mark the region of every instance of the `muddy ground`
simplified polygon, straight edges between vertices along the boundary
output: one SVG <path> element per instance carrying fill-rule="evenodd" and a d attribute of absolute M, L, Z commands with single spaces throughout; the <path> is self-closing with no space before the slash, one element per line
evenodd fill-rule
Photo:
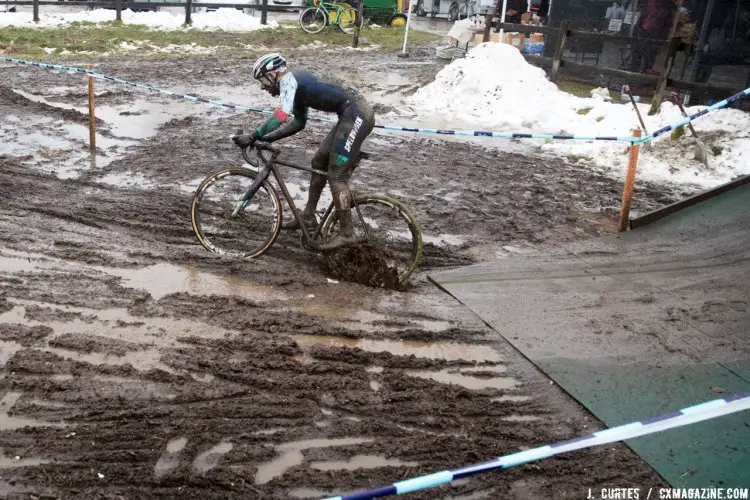
<path fill-rule="evenodd" d="M 18 498 L 311 498 L 385 484 L 424 473 L 456 467 L 591 432 L 602 426 L 483 323 L 426 279 L 430 271 L 547 248 L 613 231 L 622 182 L 578 165 L 540 156 L 523 143 L 445 141 L 416 135 L 375 133 L 364 148 L 374 156 L 360 167 L 354 185 L 393 194 L 412 207 L 425 232 L 425 258 L 409 292 L 392 292 L 328 279 L 319 258 L 300 249 L 297 236 L 283 233 L 273 248 L 260 259 L 244 262 L 222 259 L 198 245 L 188 220 L 191 191 L 209 171 L 241 162 L 227 136 L 260 117 L 143 93 L 128 87 L 98 83 L 99 153 L 95 163 L 87 162 L 87 118 L 71 107 L 86 111 L 85 80 L 78 76 L 18 66 L 0 67 L 0 116 L 4 116 L 0 154 L 0 284 L 0 497 Z M 662 485 L 660 477 L 625 446 L 616 444 L 456 482 L 411 498 L 585 498 L 587 488 Z M 146 62 L 104 60 L 96 69 L 134 81 L 254 105 L 271 105 L 248 81 L 247 61 L 217 59 Z M 367 51 L 322 61 L 319 51 L 299 51 L 290 55 L 295 64 L 344 76 L 385 110 L 398 106 L 398 96 L 430 81 L 441 66 L 430 50 L 414 51 L 408 61 L 380 51 Z M 682 197 L 683 190 L 640 183 L 633 208 L 643 212 Z M 285 144 L 289 158 L 308 159 L 328 126 L 315 124 Z M 300 198 L 304 196 L 305 175 L 289 174 Z"/>

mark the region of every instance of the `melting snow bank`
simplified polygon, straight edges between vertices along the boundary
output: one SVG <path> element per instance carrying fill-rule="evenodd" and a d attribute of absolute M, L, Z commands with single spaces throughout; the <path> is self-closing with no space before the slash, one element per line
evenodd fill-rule
<path fill-rule="evenodd" d="M 597 136 L 630 136 L 632 129 L 638 127 L 638 120 L 632 105 L 604 101 L 598 98 L 580 98 L 561 91 L 547 79 L 543 70 L 529 64 L 517 50 L 507 44 L 487 43 L 471 49 L 466 58 L 456 60 L 439 72 L 434 81 L 406 99 L 404 111 L 418 117 L 425 126 L 447 128 L 550 134 Z M 709 156 L 709 169 L 694 159 L 694 141 L 689 134 L 673 141 L 669 134 L 656 139 L 649 150 L 640 151 L 638 179 L 696 185 L 701 188 L 711 187 L 750 172 L 750 114 L 734 109 L 721 109 L 695 121 L 694 126 L 706 145 L 721 154 Z M 623 178 L 627 167 L 627 143 L 598 141 L 548 141 L 530 140 L 541 146 L 543 151 L 600 167 L 619 178 Z M 663 103 L 659 115 L 647 116 L 649 105 L 640 104 L 639 109 L 650 132 L 681 119 L 680 109 L 670 103 Z M 699 111 L 704 106 L 696 106 L 687 109 L 689 115 Z M 487 139 L 500 146 L 504 139 Z"/>
<path fill-rule="evenodd" d="M 185 30 L 189 29 L 206 30 L 218 30 L 243 32 L 266 28 L 272 28 L 277 26 L 276 21 L 268 21 L 267 25 L 261 25 L 259 19 L 231 8 L 220 8 L 213 12 L 197 13 L 192 14 L 192 27 L 184 27 L 184 15 L 165 12 L 134 12 L 129 9 L 122 11 L 122 23 L 127 24 L 140 25 L 159 30 Z M 88 22 L 95 23 L 115 21 L 116 14 L 115 10 L 101 9 L 72 13 L 60 13 L 56 14 L 40 13 L 40 23 L 34 23 L 32 13 L 21 12 L 13 13 L 0 13 L 0 28 L 9 26 L 20 27 L 32 27 L 45 28 L 66 26 L 76 22 Z"/>

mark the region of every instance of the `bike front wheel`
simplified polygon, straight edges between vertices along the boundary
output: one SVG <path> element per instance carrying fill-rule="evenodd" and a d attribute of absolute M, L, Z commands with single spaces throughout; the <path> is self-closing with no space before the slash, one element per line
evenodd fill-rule
<path fill-rule="evenodd" d="M 377 257 L 383 260 L 386 267 L 397 273 L 399 285 L 404 285 L 417 267 L 422 257 L 422 235 L 416 220 L 407 207 L 400 202 L 385 195 L 373 194 L 360 194 L 355 196 L 355 205 L 352 209 L 352 216 L 356 235 L 366 239 L 369 244 L 377 251 Z M 335 209 L 326 220 L 322 232 L 322 241 L 328 241 L 338 234 L 339 222 Z M 326 258 L 331 262 L 331 256 L 326 253 Z"/>
<path fill-rule="evenodd" d="M 191 203 L 191 215 L 192 225 L 199 242 L 207 249 L 215 253 L 240 258 L 252 258 L 261 255 L 274 243 L 281 229 L 282 210 L 276 191 L 267 181 L 263 183 L 249 201 L 241 201 L 257 174 L 251 170 L 240 168 L 225 168 L 206 177 L 196 190 Z"/>
<path fill-rule="evenodd" d="M 326 13 L 321 9 L 312 7 L 305 10 L 300 14 L 299 21 L 299 25 L 305 32 L 313 34 L 318 33 L 324 29 L 328 21 Z"/>
<path fill-rule="evenodd" d="M 357 10 L 352 8 L 344 8 L 340 13 L 338 20 L 338 26 L 341 31 L 346 34 L 353 34 L 355 30 L 357 23 L 358 17 L 359 19 L 359 27 L 362 28 L 364 24 L 364 19 L 359 17 Z"/>

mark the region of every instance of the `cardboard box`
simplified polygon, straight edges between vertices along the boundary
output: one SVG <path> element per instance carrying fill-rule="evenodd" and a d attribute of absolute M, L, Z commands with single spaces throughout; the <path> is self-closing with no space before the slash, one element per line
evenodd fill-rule
<path fill-rule="evenodd" d="M 476 33 L 473 38 L 472 41 L 473 44 L 476 45 L 483 43 L 483 39 L 484 35 L 483 32 L 481 33 Z M 495 32 L 491 32 L 489 42 L 499 43 L 499 33 Z"/>
<path fill-rule="evenodd" d="M 531 12 L 527 12 L 521 15 L 521 24 L 529 24 L 531 23 L 533 14 Z"/>
<path fill-rule="evenodd" d="M 544 34 L 542 33 L 533 33 L 529 35 L 529 42 L 531 43 L 535 43 L 544 42 Z"/>
<path fill-rule="evenodd" d="M 503 38 L 503 43 L 507 43 L 521 51 L 523 50 L 525 39 L 525 35 L 522 33 L 515 32 L 511 33 L 504 33 Z"/>

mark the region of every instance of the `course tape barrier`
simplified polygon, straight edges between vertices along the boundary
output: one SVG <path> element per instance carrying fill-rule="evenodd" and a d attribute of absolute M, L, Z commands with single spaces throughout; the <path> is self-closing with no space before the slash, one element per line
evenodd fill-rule
<path fill-rule="evenodd" d="M 641 138 L 630 136 L 593 136 L 544 134 L 469 130 L 417 128 L 375 124 L 375 127 L 383 130 L 405 132 L 444 135 L 522 139 L 567 140 L 592 141 L 607 141 L 628 142 L 632 144 L 641 144 L 649 141 L 669 131 L 687 124 L 697 118 L 728 105 L 750 94 L 750 87 L 703 110 L 645 136 Z M 92 70 L 11 58 L 0 56 L 1 61 L 78 74 L 84 74 L 94 78 L 121 84 L 147 91 L 215 106 L 244 111 L 248 111 L 266 114 L 272 114 L 273 110 L 239 105 L 212 100 L 192 95 L 173 92 L 146 85 L 136 83 L 96 72 Z M 312 120 L 328 123 L 335 123 L 335 120 L 313 117 Z"/>
<path fill-rule="evenodd" d="M 361 500 L 403 494 L 437 486 L 465 477 L 497 469 L 505 469 L 533 461 L 548 458 L 560 454 L 651 434 L 750 409 L 750 393 L 743 393 L 707 402 L 668 414 L 600 431 L 581 437 L 500 457 L 490 461 L 450 471 L 443 471 L 398 482 L 378 488 L 326 498 L 325 500 Z"/>

